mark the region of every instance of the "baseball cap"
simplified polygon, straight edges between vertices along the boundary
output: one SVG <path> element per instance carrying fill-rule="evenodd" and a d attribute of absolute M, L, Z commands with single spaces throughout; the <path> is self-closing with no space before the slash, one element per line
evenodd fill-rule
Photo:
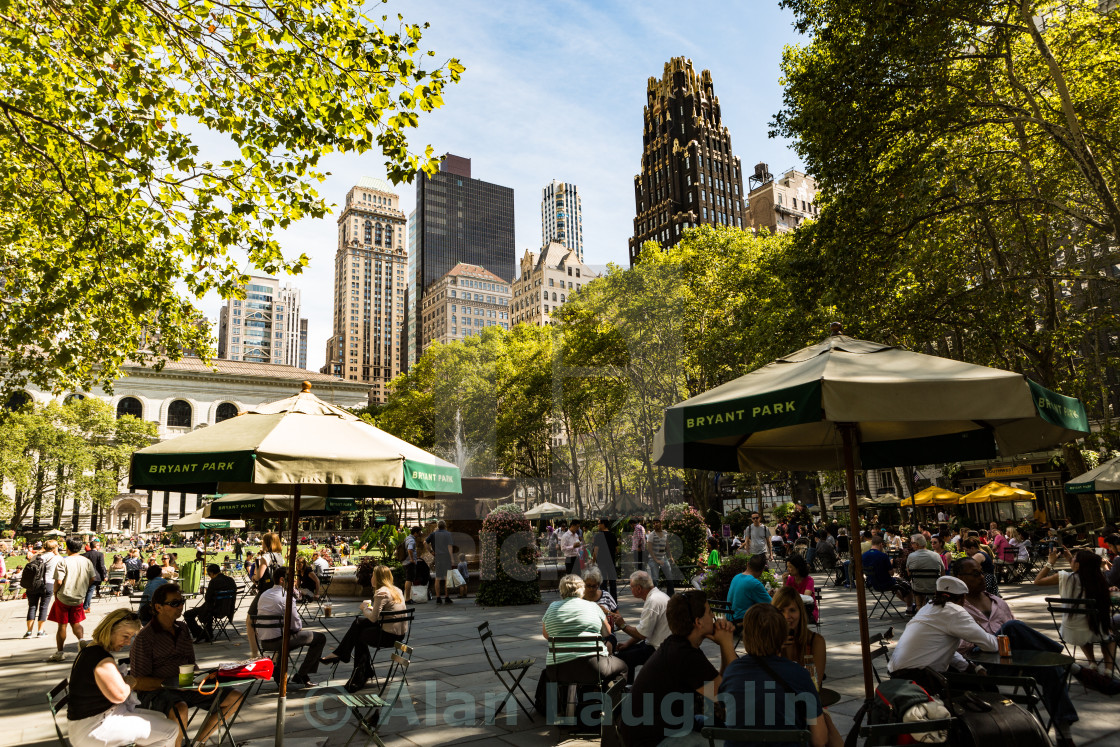
<path fill-rule="evenodd" d="M 968 593 L 968 588 L 964 581 L 954 576 L 942 576 L 937 580 L 936 587 L 937 591 L 953 595 L 962 595 Z"/>

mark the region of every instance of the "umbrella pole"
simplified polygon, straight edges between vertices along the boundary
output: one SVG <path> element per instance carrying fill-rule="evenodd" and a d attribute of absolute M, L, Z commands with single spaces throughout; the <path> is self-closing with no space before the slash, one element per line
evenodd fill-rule
<path fill-rule="evenodd" d="M 851 556 L 849 583 L 854 583 L 857 593 L 858 620 L 863 668 L 865 698 L 870 701 L 874 695 L 869 655 L 870 651 L 869 630 L 862 559 L 859 551 L 860 535 L 856 492 L 854 459 L 855 425 L 850 423 L 841 423 L 839 427 L 842 437 L 846 484 L 849 506 L 849 524 Z"/>
<path fill-rule="evenodd" d="M 285 718 L 286 712 L 287 669 L 290 647 L 289 636 L 293 615 L 293 601 L 294 575 L 297 556 L 298 540 L 298 518 L 300 507 L 301 485 L 295 484 L 294 489 L 290 525 L 291 532 L 288 567 L 285 577 L 285 606 L 283 634 L 281 638 L 280 675 L 278 705 L 274 744 L 280 747 L 284 744 Z"/>

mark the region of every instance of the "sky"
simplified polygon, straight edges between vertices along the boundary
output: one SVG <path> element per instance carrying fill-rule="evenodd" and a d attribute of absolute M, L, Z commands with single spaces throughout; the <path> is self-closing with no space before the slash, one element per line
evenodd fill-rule
<path fill-rule="evenodd" d="M 577 184 L 582 200 L 585 259 L 589 264 L 628 263 L 627 240 L 632 234 L 635 209 L 633 180 L 640 166 L 643 114 L 648 78 L 661 76 L 670 57 L 690 57 L 697 72 L 709 68 L 734 152 L 749 175 L 758 161 L 766 162 L 774 174 L 802 166 L 789 142 L 768 137 L 770 122 L 781 106 L 780 65 L 783 46 L 799 43 L 790 12 L 779 9 L 777 0 L 655 1 L 502 0 L 446 2 L 431 0 L 396 1 L 368 7 L 369 15 L 403 14 L 407 22 L 430 22 L 420 44 L 436 52 L 433 62 L 455 57 L 467 68 L 460 83 L 444 89 L 444 107 L 421 117 L 420 127 L 409 132 L 410 149 L 420 154 L 429 143 L 437 154 L 451 153 L 472 159 L 472 177 L 514 188 L 516 255 L 541 247 L 540 192 L 553 179 Z M 337 207 L 327 219 L 302 221 L 278 236 L 286 255 L 307 254 L 312 262 L 300 276 L 280 278 L 302 290 L 302 315 L 309 320 L 308 369 L 322 366 L 332 321 L 333 258 L 337 242 Z M 359 156 L 331 155 L 321 162 L 330 175 L 317 189 L 329 203 L 339 207 L 360 176 L 385 177 L 384 158 L 374 151 Z M 406 216 L 415 205 L 415 184 L 397 185 Z M 205 314 L 216 322 L 222 299 L 212 295 L 198 303 Z"/>

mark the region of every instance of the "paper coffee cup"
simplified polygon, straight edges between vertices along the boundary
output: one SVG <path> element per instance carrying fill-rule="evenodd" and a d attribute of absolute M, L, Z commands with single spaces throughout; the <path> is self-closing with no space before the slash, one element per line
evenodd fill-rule
<path fill-rule="evenodd" d="M 193 664 L 186 664 L 179 667 L 179 685 L 182 687 L 189 687 L 194 685 L 194 670 L 195 668 Z"/>

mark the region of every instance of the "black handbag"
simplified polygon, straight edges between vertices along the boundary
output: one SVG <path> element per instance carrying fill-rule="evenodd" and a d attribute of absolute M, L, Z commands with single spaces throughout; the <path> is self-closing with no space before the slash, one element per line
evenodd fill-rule
<path fill-rule="evenodd" d="M 968 693 L 952 700 L 950 708 L 956 720 L 950 742 L 961 747 L 985 747 L 1002 744 L 1020 747 L 1051 747 L 1049 736 L 1037 718 L 1027 710 L 996 693 Z"/>
<path fill-rule="evenodd" d="M 350 676 L 343 686 L 346 691 L 351 694 L 356 693 L 365 688 L 372 674 L 372 668 L 369 662 L 361 661 L 356 661 L 352 672 Z"/>

